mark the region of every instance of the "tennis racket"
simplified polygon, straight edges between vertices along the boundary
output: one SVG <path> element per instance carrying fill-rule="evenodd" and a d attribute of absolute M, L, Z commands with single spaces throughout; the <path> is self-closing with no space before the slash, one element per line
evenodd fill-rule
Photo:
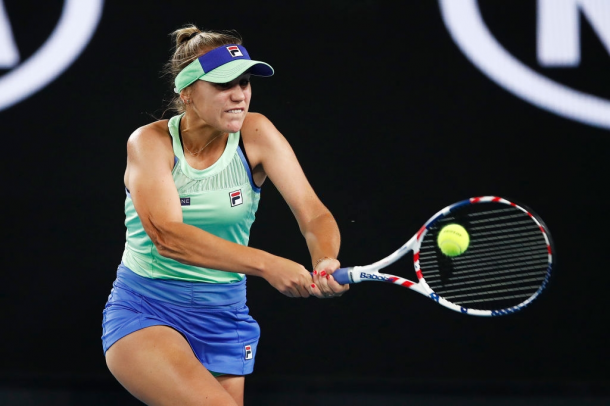
<path fill-rule="evenodd" d="M 530 210 L 500 197 L 487 196 L 468 199 L 446 207 L 429 219 L 413 237 L 395 252 L 381 260 L 369 265 L 337 269 L 332 275 L 339 284 L 349 284 L 371 281 L 391 283 L 405 287 L 427 296 L 445 307 L 465 314 L 477 316 L 496 316 L 514 313 L 524 308 L 537 298 L 546 287 L 550 277 L 553 263 L 553 243 L 547 228 L 540 218 Z M 438 233 L 446 225 L 455 223 L 464 226 L 470 237 L 470 243 L 465 252 L 458 256 L 450 257 L 443 254 L 437 244 Z M 402 257 L 409 252 L 413 252 L 413 260 L 417 282 L 393 275 L 378 272 Z"/>

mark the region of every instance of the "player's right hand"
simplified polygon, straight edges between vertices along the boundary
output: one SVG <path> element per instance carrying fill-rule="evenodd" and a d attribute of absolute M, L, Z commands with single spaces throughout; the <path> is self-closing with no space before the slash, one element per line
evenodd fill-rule
<path fill-rule="evenodd" d="M 289 297 L 298 298 L 306 298 L 313 294 L 313 289 L 315 289 L 311 275 L 304 266 L 284 258 L 276 257 L 278 259 L 272 263 L 263 276 L 269 283 L 281 293 Z"/>

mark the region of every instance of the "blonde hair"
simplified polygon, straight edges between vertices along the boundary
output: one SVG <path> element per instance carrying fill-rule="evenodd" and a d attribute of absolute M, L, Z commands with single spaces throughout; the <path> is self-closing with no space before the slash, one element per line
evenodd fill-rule
<path fill-rule="evenodd" d="M 174 40 L 175 44 L 172 56 L 165 66 L 164 73 L 170 77 L 170 85 L 173 93 L 175 78 L 187 65 L 200 56 L 216 48 L 224 45 L 235 44 L 242 45 L 242 39 L 236 31 L 203 31 L 194 25 L 190 24 L 176 30 L 170 34 Z M 168 108 L 182 114 L 185 110 L 185 107 L 178 94 L 175 93 Z"/>

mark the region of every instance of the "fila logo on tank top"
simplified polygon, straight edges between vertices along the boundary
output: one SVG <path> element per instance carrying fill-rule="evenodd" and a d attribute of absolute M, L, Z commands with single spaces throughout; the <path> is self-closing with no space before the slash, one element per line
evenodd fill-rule
<path fill-rule="evenodd" d="M 237 191 L 229 192 L 230 202 L 231 207 L 234 207 L 243 204 L 243 198 L 242 200 L 241 190 L 235 190 Z M 190 206 L 192 200 L 188 197 L 183 197 L 185 198 L 180 198 L 181 206 Z"/>
<path fill-rule="evenodd" d="M 242 194 L 241 196 L 241 190 L 236 190 L 238 191 L 230 192 L 229 194 L 232 208 L 233 207 L 243 204 Z"/>

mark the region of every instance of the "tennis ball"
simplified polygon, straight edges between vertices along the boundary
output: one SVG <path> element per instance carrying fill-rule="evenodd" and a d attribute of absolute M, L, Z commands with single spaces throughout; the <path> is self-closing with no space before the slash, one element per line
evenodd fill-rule
<path fill-rule="evenodd" d="M 469 246 L 469 235 L 465 229 L 460 224 L 448 224 L 441 229 L 437 238 L 437 243 L 442 253 L 450 257 L 454 257 L 463 254 Z"/>

